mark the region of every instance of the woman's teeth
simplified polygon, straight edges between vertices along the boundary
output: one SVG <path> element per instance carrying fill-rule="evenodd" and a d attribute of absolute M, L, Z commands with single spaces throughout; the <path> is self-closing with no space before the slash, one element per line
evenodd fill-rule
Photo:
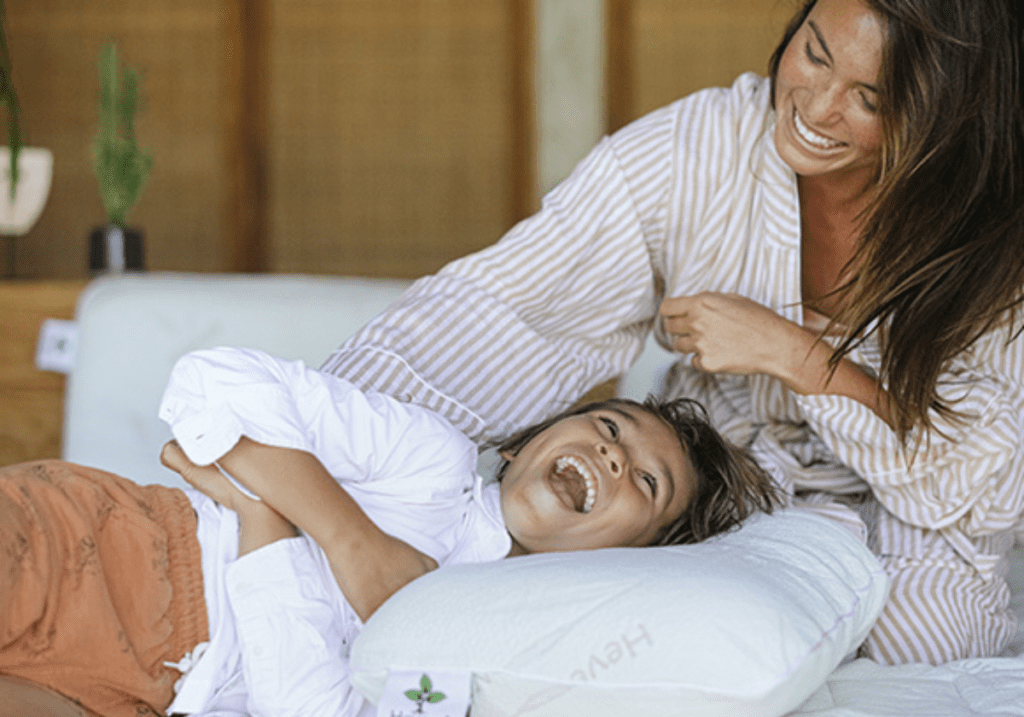
<path fill-rule="evenodd" d="M 586 488 L 585 498 L 582 505 L 581 512 L 588 513 L 592 510 L 595 503 L 596 493 L 596 481 L 586 466 L 580 461 L 574 457 L 570 456 L 566 456 L 557 459 L 555 465 L 557 471 L 561 474 L 569 467 L 573 468 L 578 477 L 584 481 Z"/>
<path fill-rule="evenodd" d="M 841 146 L 843 143 L 831 139 L 823 136 L 813 131 L 804 124 L 798 112 L 794 108 L 794 125 L 800 137 L 813 146 L 823 149 L 832 149 Z"/>

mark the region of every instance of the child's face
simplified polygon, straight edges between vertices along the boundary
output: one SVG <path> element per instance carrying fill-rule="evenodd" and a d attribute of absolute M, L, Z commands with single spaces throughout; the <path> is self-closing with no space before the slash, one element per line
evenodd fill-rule
<path fill-rule="evenodd" d="M 504 455 L 510 462 L 501 484 L 501 503 L 506 525 L 515 543 L 512 554 L 649 545 L 663 527 L 674 520 L 686 507 L 696 487 L 692 469 L 673 430 L 655 414 L 627 406 L 616 406 L 565 418 L 537 435 L 515 455 Z"/>

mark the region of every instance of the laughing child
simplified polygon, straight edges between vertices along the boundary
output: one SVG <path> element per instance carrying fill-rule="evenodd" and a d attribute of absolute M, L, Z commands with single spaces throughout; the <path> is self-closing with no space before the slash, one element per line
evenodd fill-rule
<path fill-rule="evenodd" d="M 516 434 L 500 446 L 498 481 L 487 482 L 476 474 L 477 446 L 428 409 L 362 391 L 342 379 L 251 350 L 219 349 L 189 354 L 175 366 L 160 409 L 175 436 L 160 457 L 195 489 L 142 486 L 101 471 L 53 460 L 0 469 L 0 708 L 9 700 L 53 699 L 74 715 L 83 707 L 107 717 L 150 714 L 289 715 L 354 716 L 367 706 L 348 682 L 348 652 L 364 621 L 397 589 L 440 565 L 493 560 L 539 552 L 692 543 L 730 529 L 756 510 L 770 511 L 779 502 L 774 484 L 747 454 L 723 441 L 694 402 L 640 403 L 617 399 L 576 408 Z"/>

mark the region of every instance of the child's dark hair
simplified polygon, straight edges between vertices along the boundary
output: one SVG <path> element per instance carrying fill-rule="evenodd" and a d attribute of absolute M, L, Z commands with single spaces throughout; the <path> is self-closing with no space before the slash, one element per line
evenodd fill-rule
<path fill-rule="evenodd" d="M 610 408 L 630 407 L 648 412 L 660 418 L 674 431 L 693 470 L 697 485 L 695 494 L 680 515 L 660 532 L 650 545 L 676 545 L 696 543 L 734 528 L 756 511 L 770 512 L 782 503 L 781 492 L 774 480 L 760 467 L 748 452 L 730 443 L 712 426 L 704 408 L 699 402 L 685 397 L 663 402 L 649 396 L 643 403 L 627 399 L 617 398 L 581 405 L 520 431 L 508 438 L 497 447 L 500 452 L 515 455 L 537 435 L 565 418 Z M 509 460 L 502 460 L 497 472 L 497 480 L 502 480 L 509 465 Z"/>

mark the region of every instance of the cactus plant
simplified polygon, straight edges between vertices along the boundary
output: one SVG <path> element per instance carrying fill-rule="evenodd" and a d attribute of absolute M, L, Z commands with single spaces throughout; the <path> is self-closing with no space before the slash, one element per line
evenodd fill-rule
<path fill-rule="evenodd" d="M 152 156 L 138 146 L 135 134 L 135 120 L 139 103 L 139 76 L 135 69 L 127 68 L 120 74 L 116 48 L 113 43 L 106 43 L 101 51 L 99 65 L 100 128 L 95 143 L 94 161 L 102 198 L 109 224 L 123 228 L 128 214 L 138 200 L 153 163 Z"/>

